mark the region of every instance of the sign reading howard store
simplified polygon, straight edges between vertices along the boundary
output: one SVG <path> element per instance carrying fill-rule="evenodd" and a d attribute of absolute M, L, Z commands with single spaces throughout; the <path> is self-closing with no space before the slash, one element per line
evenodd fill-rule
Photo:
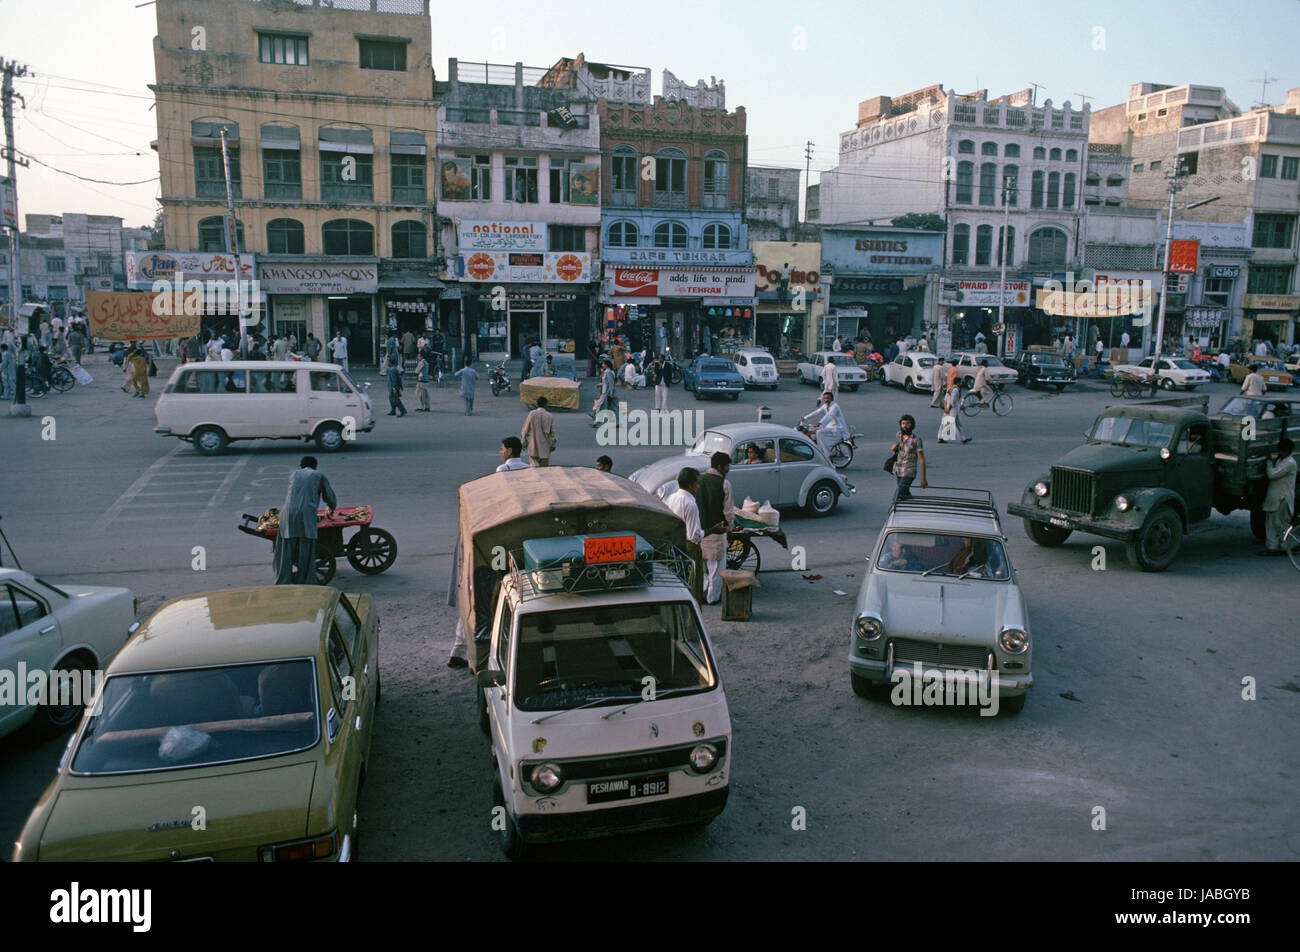
<path fill-rule="evenodd" d="M 261 290 L 268 293 L 321 294 L 357 294 L 376 293 L 378 286 L 378 267 L 375 263 L 355 264 L 268 264 L 264 262 L 259 265 L 259 278 Z"/>

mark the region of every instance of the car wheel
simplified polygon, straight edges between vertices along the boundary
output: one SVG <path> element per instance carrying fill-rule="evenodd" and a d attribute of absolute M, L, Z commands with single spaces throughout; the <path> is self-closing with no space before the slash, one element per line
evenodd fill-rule
<path fill-rule="evenodd" d="M 224 431 L 217 427 L 202 427 L 193 435 L 193 444 L 199 453 L 206 456 L 216 456 L 223 453 L 228 443 L 228 439 Z"/>
<path fill-rule="evenodd" d="M 738 401 L 740 393 L 733 393 L 729 395 L 733 401 Z"/>
<path fill-rule="evenodd" d="M 477 698 L 477 716 L 479 727 L 482 732 L 485 736 L 490 736 L 490 718 L 484 689 L 479 688 L 476 692 Z"/>
<path fill-rule="evenodd" d="M 814 517 L 823 517 L 832 513 L 837 505 L 839 492 L 834 483 L 828 480 L 824 480 L 815 484 L 809 491 L 804 508 L 807 514 Z"/>
<path fill-rule="evenodd" d="M 1159 387 L 1166 391 L 1172 391 L 1176 388 L 1172 378 L 1166 377 L 1160 378 Z"/>
<path fill-rule="evenodd" d="M 1262 510 L 1253 508 L 1250 512 L 1250 528 L 1252 533 L 1257 541 L 1262 542 L 1266 542 L 1266 513 Z"/>
<path fill-rule="evenodd" d="M 1064 543 L 1073 531 L 1048 524 L 1025 518 L 1024 525 L 1025 531 L 1036 544 L 1046 547 L 1055 547 Z"/>
<path fill-rule="evenodd" d="M 1012 697 L 999 699 L 999 712 L 1011 715 L 1019 714 L 1023 709 L 1027 700 L 1028 692 Z"/>
<path fill-rule="evenodd" d="M 860 384 L 848 385 L 848 389 L 852 392 L 857 392 L 859 388 Z"/>
<path fill-rule="evenodd" d="M 1173 563 L 1178 553 L 1183 533 L 1181 519 L 1173 507 L 1163 506 L 1150 515 L 1134 540 L 1126 544 L 1126 551 L 1129 561 L 1134 567 L 1147 572 L 1163 571 Z"/>
<path fill-rule="evenodd" d="M 694 392 L 694 398 L 698 401 L 704 399 L 701 393 L 697 388 Z"/>
<path fill-rule="evenodd" d="M 493 823 L 503 827 L 497 830 L 499 847 L 509 860 L 516 861 L 522 860 L 528 852 L 527 843 L 519 833 L 514 819 L 506 805 L 499 778 L 494 780 L 493 789 L 494 808 L 499 807 L 499 811 L 494 809 Z"/>
<path fill-rule="evenodd" d="M 48 686 L 49 696 L 46 703 L 37 705 L 31 723 L 31 730 L 39 738 L 47 739 L 55 736 L 75 725 L 85 711 L 85 705 L 89 698 L 85 691 L 84 673 L 93 670 L 93 662 L 81 655 L 72 655 L 61 662 Z M 76 697 L 81 703 L 56 704 L 59 697 L 59 686 L 64 683 L 72 685 L 69 701 Z M 57 675 L 66 675 L 63 679 Z"/>
<path fill-rule="evenodd" d="M 1054 385 L 1057 393 L 1061 393 L 1065 391 L 1067 384 L 1062 383 Z"/>
<path fill-rule="evenodd" d="M 315 441 L 318 448 L 325 452 L 335 452 L 341 449 L 345 442 L 342 429 L 336 424 L 324 424 L 316 430 Z"/>
<path fill-rule="evenodd" d="M 910 376 L 905 379 L 903 390 L 904 389 L 906 393 L 911 394 L 915 392 L 915 386 Z"/>
<path fill-rule="evenodd" d="M 859 697 L 869 699 L 873 699 L 879 696 L 881 692 L 881 686 L 867 678 L 861 676 L 851 670 L 850 677 L 852 689 L 854 694 Z"/>

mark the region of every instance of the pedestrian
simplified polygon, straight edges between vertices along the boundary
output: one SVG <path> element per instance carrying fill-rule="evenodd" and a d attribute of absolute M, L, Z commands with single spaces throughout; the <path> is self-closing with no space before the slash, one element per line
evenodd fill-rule
<path fill-rule="evenodd" d="M 1277 556 L 1285 554 L 1281 549 L 1282 537 L 1289 527 L 1293 516 L 1292 509 L 1296 490 L 1297 462 L 1293 456 L 1294 442 L 1288 437 L 1284 436 L 1279 439 L 1276 458 L 1266 463 L 1266 473 L 1269 481 L 1262 508 L 1265 514 L 1266 546 L 1258 555 Z"/>
<path fill-rule="evenodd" d="M 837 353 L 843 352 L 843 345 L 842 338 L 838 333 L 832 346 L 832 350 Z"/>
<path fill-rule="evenodd" d="M 1254 350 L 1254 355 L 1258 357 L 1264 357 L 1268 355 L 1268 346 L 1265 340 L 1261 339 L 1256 342 Z"/>
<path fill-rule="evenodd" d="M 529 452 L 531 467 L 545 467 L 549 465 L 549 457 L 556 447 L 557 442 L 554 418 L 547 409 L 548 401 L 545 396 L 538 396 L 536 408 L 529 412 L 524 422 L 521 432 L 521 437 Z"/>
<path fill-rule="evenodd" d="M 945 390 L 949 369 L 943 356 L 939 356 L 931 371 L 932 400 L 930 404 L 930 408 L 940 408 Z"/>
<path fill-rule="evenodd" d="M 692 467 L 684 467 L 677 476 L 678 489 L 664 499 L 665 504 L 685 523 L 687 542 L 699 544 L 703 537 L 696 495 L 700 477 L 699 472 Z"/>
<path fill-rule="evenodd" d="M 910 346 L 907 338 L 900 338 L 897 343 L 898 345 L 898 355 L 905 355 L 908 351 Z"/>
<path fill-rule="evenodd" d="M 415 412 L 431 412 L 428 387 L 430 382 L 430 377 L 428 356 L 426 351 L 421 350 L 416 370 L 417 378 L 417 396 L 419 404 Z"/>
<path fill-rule="evenodd" d="M 601 369 L 600 388 L 591 413 L 593 420 L 590 426 L 595 428 L 599 425 L 597 418 L 600 411 L 605 410 L 615 412 L 617 408 L 617 399 L 615 393 L 615 380 L 612 361 L 609 357 L 601 360 Z"/>
<path fill-rule="evenodd" d="M 1063 348 L 1064 356 L 1067 362 L 1071 361 L 1073 357 L 1075 347 L 1072 335 L 1067 334 L 1064 341 Z"/>
<path fill-rule="evenodd" d="M 981 405 L 987 405 L 994 396 L 994 392 L 988 381 L 988 360 L 981 360 L 976 370 L 973 383 L 972 392 L 979 395 Z"/>
<path fill-rule="evenodd" d="M 1194 357 L 1197 347 L 1193 338 L 1194 337 L 1189 336 L 1183 348 L 1183 357 L 1186 359 L 1191 359 Z"/>
<path fill-rule="evenodd" d="M 321 341 L 315 337 L 313 333 L 308 332 L 306 343 L 306 353 L 309 361 L 316 362 L 318 359 L 322 349 Z"/>
<path fill-rule="evenodd" d="M 607 455 L 601 455 L 596 459 L 595 470 L 603 472 L 608 472 L 612 473 L 612 467 L 613 463 L 612 458 Z"/>
<path fill-rule="evenodd" d="M 87 341 L 84 335 L 80 330 L 78 326 L 74 325 L 68 332 L 68 345 L 74 364 L 80 364 L 85 350 Z"/>
<path fill-rule="evenodd" d="M 1224 350 L 1217 356 L 1216 361 L 1222 377 L 1226 378 L 1230 372 L 1231 358 L 1228 351 Z"/>
<path fill-rule="evenodd" d="M 318 512 L 319 503 L 323 501 L 326 506 L 326 518 L 331 518 L 337 506 L 336 498 L 328 479 L 317 470 L 316 457 L 306 456 L 300 460 L 300 468 L 291 474 L 286 498 L 280 512 L 273 557 L 276 584 L 309 584 L 315 582 Z"/>
<path fill-rule="evenodd" d="M 183 349 L 184 358 L 186 363 L 193 362 L 197 362 L 203 359 L 204 350 L 202 340 L 198 334 L 186 339 Z"/>
<path fill-rule="evenodd" d="M 704 599 L 706 604 L 720 603 L 722 582 L 719 572 L 725 566 L 728 544 L 728 532 L 734 521 L 734 495 L 731 484 L 726 478 L 730 465 L 730 458 L 727 453 L 719 451 L 711 455 L 709 469 L 700 477 L 697 494 L 697 505 L 700 523 L 704 533 L 700 545 L 706 568 Z"/>
<path fill-rule="evenodd" d="M 1120 342 L 1120 347 L 1126 351 L 1129 347 L 1131 338 L 1128 332 L 1125 331 L 1121 333 Z"/>
<path fill-rule="evenodd" d="M 387 415 L 395 415 L 402 417 L 406 415 L 407 411 L 401 398 L 404 389 L 403 372 L 399 358 L 390 362 L 385 372 L 388 385 L 388 397 L 390 405 L 390 410 Z"/>
<path fill-rule="evenodd" d="M 529 465 L 520 458 L 523 445 L 519 437 L 509 436 L 502 440 L 500 451 L 502 463 L 496 468 L 495 472 L 505 472 L 522 469 L 528 469 Z"/>
<path fill-rule="evenodd" d="M 971 437 L 966 436 L 961 429 L 959 417 L 960 413 L 961 391 L 959 382 L 954 373 L 951 379 L 952 385 L 945 395 L 944 406 L 944 417 L 942 418 L 937 443 L 955 442 L 959 439 L 962 444 L 971 442 Z"/>
<path fill-rule="evenodd" d="M 1096 369 L 1099 373 L 1104 353 L 1104 344 L 1100 337 L 1096 341 L 1095 347 L 1096 363 Z"/>
<path fill-rule="evenodd" d="M 16 400 L 16 364 L 8 343 L 0 344 L 0 395 L 11 401 Z"/>
<path fill-rule="evenodd" d="M 386 349 L 386 361 L 384 367 L 381 367 L 381 373 L 386 372 L 386 368 L 396 364 L 400 364 L 401 358 L 400 345 L 396 333 L 390 333 L 387 340 Z"/>
<path fill-rule="evenodd" d="M 466 357 L 460 370 L 456 371 L 455 375 L 461 378 L 459 394 L 465 401 L 466 415 L 472 415 L 475 389 L 475 385 L 479 375 L 474 369 L 470 358 Z"/>
<path fill-rule="evenodd" d="M 334 361 L 343 368 L 345 372 L 349 370 L 348 351 L 348 343 L 341 330 L 336 330 L 335 337 L 330 341 L 329 348 Z"/>
<path fill-rule="evenodd" d="M 647 368 L 647 381 L 654 387 L 655 395 L 654 410 L 667 410 L 668 389 L 666 375 L 666 369 L 661 355 L 655 355 Z"/>
<path fill-rule="evenodd" d="M 921 488 L 928 488 L 922 439 L 914 433 L 915 419 L 909 414 L 904 414 L 899 421 L 899 429 L 890 450 L 894 455 L 894 464 L 891 471 L 897 480 L 896 499 L 911 499 L 910 488 L 919 470 Z"/>
<path fill-rule="evenodd" d="M 134 390 L 133 396 L 144 399 L 150 392 L 148 377 L 148 361 L 143 351 L 133 343 L 133 350 L 124 361 L 129 377 L 129 384 Z"/>
<path fill-rule="evenodd" d="M 823 392 L 830 392 L 833 399 L 837 399 L 838 391 L 838 370 L 834 359 L 828 356 L 821 372 L 821 384 Z"/>
<path fill-rule="evenodd" d="M 407 360 L 416 360 L 415 336 L 409 329 L 402 335 L 401 341 L 403 357 Z"/>
<path fill-rule="evenodd" d="M 1267 390 L 1267 386 L 1262 376 L 1259 372 L 1261 364 L 1255 363 L 1250 366 L 1250 372 L 1243 381 L 1240 393 L 1254 397 L 1263 396 Z"/>

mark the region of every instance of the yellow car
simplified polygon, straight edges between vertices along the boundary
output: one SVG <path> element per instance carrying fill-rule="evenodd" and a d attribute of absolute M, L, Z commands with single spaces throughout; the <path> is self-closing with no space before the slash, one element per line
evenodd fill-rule
<path fill-rule="evenodd" d="M 1253 365 L 1258 364 L 1260 368 L 1260 373 L 1270 390 L 1292 386 L 1293 378 L 1280 359 L 1272 357 L 1246 357 L 1241 362 L 1234 360 L 1230 367 L 1230 372 L 1233 380 L 1242 384 Z"/>
<path fill-rule="evenodd" d="M 328 586 L 277 586 L 226 590 L 183 597 L 164 604 L 125 645 L 106 672 L 100 690 L 64 754 L 57 775 L 29 817 L 14 850 L 14 861 L 192 860 L 281 862 L 352 859 L 356 847 L 358 790 L 367 766 L 379 689 L 379 618 L 369 595 L 346 595 Z"/>

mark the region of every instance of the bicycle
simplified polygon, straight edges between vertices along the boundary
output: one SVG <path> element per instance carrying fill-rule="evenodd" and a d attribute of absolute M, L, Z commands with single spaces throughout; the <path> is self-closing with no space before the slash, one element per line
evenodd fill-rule
<path fill-rule="evenodd" d="M 75 387 L 76 381 L 66 361 L 55 361 L 49 379 L 50 385 L 60 393 L 66 393 Z"/>
<path fill-rule="evenodd" d="M 864 437 L 865 433 L 855 430 L 851 430 L 848 436 L 840 440 L 829 449 L 828 457 L 835 469 L 842 470 L 848 467 L 852 462 L 856 447 L 856 439 Z M 815 431 L 813 427 L 801 422 L 795 428 L 816 441 Z"/>
<path fill-rule="evenodd" d="M 1280 543 L 1281 551 L 1287 555 L 1295 568 L 1300 572 L 1300 521 L 1294 521 L 1284 534 Z"/>
<path fill-rule="evenodd" d="M 971 417 L 976 417 L 984 407 L 990 407 L 996 416 L 1005 416 L 1014 409 L 1014 400 L 1010 395 L 1002 392 L 1000 388 L 995 388 L 995 394 L 991 401 L 985 401 L 981 399 L 979 393 L 974 391 L 968 392 L 962 399 L 960 406 L 962 413 Z"/>

